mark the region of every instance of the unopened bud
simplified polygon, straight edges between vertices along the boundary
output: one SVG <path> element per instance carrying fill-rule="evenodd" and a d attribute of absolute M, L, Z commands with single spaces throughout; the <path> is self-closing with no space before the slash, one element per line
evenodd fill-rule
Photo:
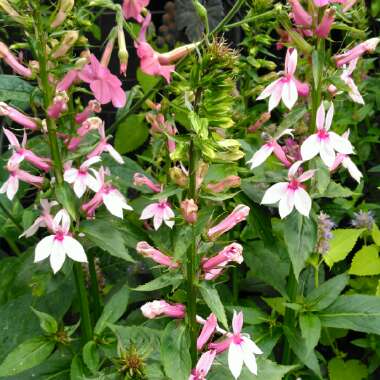
<path fill-rule="evenodd" d="M 71 11 L 75 4 L 74 0 L 61 0 L 59 7 L 59 9 L 54 20 L 52 21 L 51 26 L 52 28 L 56 28 L 64 22 L 69 12 Z"/>
<path fill-rule="evenodd" d="M 128 63 L 129 56 L 128 51 L 126 47 L 126 44 L 124 31 L 122 27 L 118 27 L 118 45 L 119 47 L 118 54 L 120 65 L 120 74 L 126 76 L 126 74 Z"/>
<path fill-rule="evenodd" d="M 201 4 L 196 0 L 193 0 L 193 4 L 196 11 L 199 17 L 203 20 L 207 20 L 207 9 Z"/>
<path fill-rule="evenodd" d="M 197 219 L 197 215 L 198 207 L 196 203 L 195 203 L 193 199 L 186 199 L 181 202 L 181 213 L 187 223 L 192 224 L 196 223 Z"/>
<path fill-rule="evenodd" d="M 69 31 L 67 32 L 66 32 L 62 40 L 58 49 L 52 54 L 52 58 L 56 59 L 65 55 L 72 47 L 75 44 L 79 37 L 79 32 L 77 31 Z"/>
<path fill-rule="evenodd" d="M 169 169 L 169 175 L 172 181 L 179 186 L 185 188 L 183 187 L 187 187 L 188 183 L 188 178 L 186 174 L 178 167 L 173 167 Z"/>

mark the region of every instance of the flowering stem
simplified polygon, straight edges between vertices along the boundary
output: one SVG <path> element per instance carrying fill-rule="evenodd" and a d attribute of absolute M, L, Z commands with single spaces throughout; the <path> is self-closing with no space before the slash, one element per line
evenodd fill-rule
<path fill-rule="evenodd" d="M 93 315 L 95 322 L 100 317 L 101 311 L 101 300 L 99 290 L 99 286 L 98 281 L 95 264 L 94 255 L 90 252 L 87 254 L 88 258 L 88 262 L 90 277 L 91 290 L 93 306 Z"/>

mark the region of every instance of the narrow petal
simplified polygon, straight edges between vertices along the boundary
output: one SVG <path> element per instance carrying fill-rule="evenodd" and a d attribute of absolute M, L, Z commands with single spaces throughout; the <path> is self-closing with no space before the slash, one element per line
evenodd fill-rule
<path fill-rule="evenodd" d="M 7 185 L 7 189 L 6 191 L 8 199 L 12 201 L 17 192 L 19 188 L 19 181 L 17 177 L 15 177 L 11 176 L 8 180 Z"/>
<path fill-rule="evenodd" d="M 332 102 L 331 105 L 327 113 L 325 122 L 325 126 L 324 128 L 326 131 L 330 129 L 332 123 L 334 112 L 334 106 Z"/>
<path fill-rule="evenodd" d="M 262 100 L 272 95 L 273 91 L 275 90 L 277 85 L 281 80 L 283 78 L 280 78 L 276 80 L 268 85 L 256 99 L 257 100 Z"/>
<path fill-rule="evenodd" d="M 240 334 L 241 331 L 243 326 L 243 314 L 241 310 L 239 313 L 236 313 L 236 311 L 234 311 L 232 323 L 233 330 L 234 334 Z"/>
<path fill-rule="evenodd" d="M 288 182 L 281 182 L 271 186 L 265 193 L 263 198 L 261 202 L 261 204 L 273 204 L 278 202 L 283 197 L 285 192 L 286 192 L 288 186 Z"/>
<path fill-rule="evenodd" d="M 354 102 L 364 105 L 365 103 L 363 98 L 359 91 L 358 87 L 356 85 L 352 79 L 353 78 L 348 78 L 346 82 L 350 89 L 349 94 L 349 95 Z"/>
<path fill-rule="evenodd" d="M 268 107 L 268 112 L 272 112 L 272 110 L 278 106 L 280 102 L 282 95 L 283 82 L 279 82 L 276 86 L 271 95 L 269 100 Z"/>
<path fill-rule="evenodd" d="M 149 219 L 156 215 L 159 210 L 158 211 L 157 203 L 153 203 L 145 207 L 141 214 L 140 219 L 142 220 Z"/>
<path fill-rule="evenodd" d="M 296 162 L 292 164 L 288 171 L 288 179 L 291 180 L 296 176 L 297 172 L 301 166 L 303 162 L 304 161 L 296 161 Z"/>
<path fill-rule="evenodd" d="M 44 238 L 36 245 L 34 263 L 39 262 L 45 259 L 52 253 L 53 245 L 55 237 L 56 236 L 52 235 Z"/>
<path fill-rule="evenodd" d="M 21 148 L 17 138 L 14 133 L 9 130 L 5 128 L 3 128 L 3 131 L 7 138 L 10 144 L 11 145 L 16 148 Z"/>
<path fill-rule="evenodd" d="M 292 109 L 297 101 L 298 97 L 298 93 L 295 81 L 291 79 L 288 82 L 284 83 L 282 90 L 282 100 L 285 105 L 288 109 Z"/>
<path fill-rule="evenodd" d="M 230 343 L 228 354 L 228 362 L 229 368 L 234 378 L 236 379 L 240 376 L 243 364 L 244 359 L 243 356 L 243 352 L 241 346 L 233 343 L 233 342 Z"/>
<path fill-rule="evenodd" d="M 120 204 L 119 200 L 116 196 L 115 198 L 112 193 L 108 193 L 110 194 L 104 194 L 103 197 L 103 201 L 108 211 L 113 215 L 121 219 L 123 219 L 123 209 Z"/>
<path fill-rule="evenodd" d="M 333 164 L 335 160 L 336 156 L 330 139 L 325 140 L 321 141 L 320 154 L 322 160 L 325 164 L 327 167 L 331 167 Z M 331 135 L 331 133 L 328 134 Z"/>
<path fill-rule="evenodd" d="M 286 54 L 285 65 L 285 72 L 290 75 L 293 76 L 296 70 L 297 65 L 297 61 L 298 55 L 297 51 L 294 47 L 293 49 L 288 49 Z"/>
<path fill-rule="evenodd" d="M 65 182 L 72 183 L 74 183 L 78 175 L 78 170 L 74 168 L 70 168 L 72 169 L 65 170 L 64 174 L 64 178 Z"/>
<path fill-rule="evenodd" d="M 303 174 L 299 176 L 297 180 L 300 182 L 304 182 L 313 177 L 316 171 L 317 170 L 309 170 L 303 173 Z"/>
<path fill-rule="evenodd" d="M 295 191 L 294 196 L 294 201 L 296 209 L 303 215 L 305 216 L 309 216 L 310 211 L 311 207 L 311 199 L 307 192 L 302 188 L 300 187 Z"/>
<path fill-rule="evenodd" d="M 316 125 L 318 129 L 322 129 L 324 128 L 325 118 L 325 111 L 323 103 L 323 101 L 322 101 L 317 111 L 316 124 Z"/>
<path fill-rule="evenodd" d="M 243 359 L 245 364 L 248 369 L 252 374 L 257 375 L 257 365 L 255 356 L 248 348 L 245 343 L 242 343 Z"/>
<path fill-rule="evenodd" d="M 153 220 L 153 225 L 155 230 L 157 231 L 160 227 L 162 225 L 163 219 L 163 215 L 160 213 L 158 213 L 154 215 Z M 170 226 L 170 222 L 165 221 L 165 224 L 169 223 L 168 227 L 173 228 L 171 227 Z M 174 226 L 174 221 L 173 224 Z"/>
<path fill-rule="evenodd" d="M 350 154 L 354 153 L 353 151 L 353 147 L 349 140 L 344 138 L 340 136 L 334 132 L 329 132 L 329 137 L 332 146 L 337 152 L 345 154 Z"/>
<path fill-rule="evenodd" d="M 259 166 L 270 156 L 273 151 L 273 147 L 267 144 L 264 144 L 260 149 L 255 152 L 252 158 L 248 161 L 247 160 L 247 164 L 249 164 L 251 169 L 255 169 L 254 168 Z"/>
<path fill-rule="evenodd" d="M 85 183 L 87 187 L 91 189 L 91 190 L 95 192 L 99 191 L 99 185 L 98 181 L 92 176 L 93 175 L 87 174 L 85 178 Z"/>
<path fill-rule="evenodd" d="M 348 157 L 347 157 L 343 159 L 342 164 L 345 168 L 347 168 L 351 176 L 352 176 L 359 184 L 363 175 L 353 161 Z"/>
<path fill-rule="evenodd" d="M 282 197 L 279 203 L 279 212 L 281 219 L 282 219 L 289 215 L 292 211 L 294 207 L 294 191 L 291 190 L 286 192 L 286 195 Z"/>
<path fill-rule="evenodd" d="M 78 178 L 75 182 L 73 188 L 74 192 L 78 198 L 81 198 L 85 192 L 86 190 L 85 178 Z"/>
<path fill-rule="evenodd" d="M 69 258 L 70 257 L 73 260 L 79 262 L 87 262 L 87 258 L 84 250 L 83 247 L 77 240 L 70 236 L 65 236 L 62 242 L 65 252 Z"/>
<path fill-rule="evenodd" d="M 303 161 L 307 161 L 313 158 L 319 153 L 320 149 L 320 141 L 317 135 L 313 134 L 306 139 L 301 146 L 301 154 Z"/>
<path fill-rule="evenodd" d="M 109 144 L 108 144 L 106 149 L 113 159 L 120 164 L 123 164 L 124 162 L 124 160 L 120 154 Z"/>
<path fill-rule="evenodd" d="M 246 349 L 251 352 L 258 355 L 263 354 L 263 351 L 249 338 L 245 336 L 242 337 L 242 338 L 244 342 L 245 349 Z"/>
<path fill-rule="evenodd" d="M 51 254 L 50 255 L 50 261 L 51 269 L 52 267 L 54 273 L 57 273 L 62 267 L 64 263 L 66 255 L 65 254 L 65 249 L 64 249 L 62 241 L 56 240 L 54 240 Z"/>

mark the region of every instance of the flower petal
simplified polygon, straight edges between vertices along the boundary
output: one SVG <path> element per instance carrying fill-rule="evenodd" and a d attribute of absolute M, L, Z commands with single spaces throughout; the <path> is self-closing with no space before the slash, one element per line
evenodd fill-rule
<path fill-rule="evenodd" d="M 163 217 L 162 213 L 156 213 L 153 218 L 153 225 L 155 230 L 157 231 L 160 227 L 161 226 L 163 221 Z M 165 221 L 165 225 L 166 224 L 171 228 L 170 226 L 170 222 L 169 221 Z M 174 222 L 172 222 L 173 224 L 174 226 Z M 168 222 L 169 224 L 169 225 L 167 224 Z"/>
<path fill-rule="evenodd" d="M 330 129 L 332 123 L 334 112 L 334 106 L 332 102 L 326 116 L 324 129 L 327 131 Z"/>
<path fill-rule="evenodd" d="M 321 141 L 320 154 L 322 160 L 325 164 L 327 167 L 331 167 L 334 163 L 336 156 L 330 139 L 326 139 L 328 140 L 323 140 Z M 331 135 L 331 133 L 328 134 Z"/>
<path fill-rule="evenodd" d="M 86 190 L 85 178 L 78 178 L 74 183 L 73 190 L 77 197 L 80 198 L 82 197 Z"/>
<path fill-rule="evenodd" d="M 247 160 L 247 164 L 249 164 L 251 169 L 255 169 L 254 168 L 259 166 L 270 156 L 273 151 L 273 146 L 267 145 L 269 144 L 264 144 L 260 149 L 255 152 L 252 158 L 248 161 Z"/>
<path fill-rule="evenodd" d="M 324 129 L 325 117 L 325 111 L 323 103 L 323 101 L 322 101 L 317 111 L 316 122 L 317 129 Z"/>
<path fill-rule="evenodd" d="M 363 175 L 355 164 L 349 157 L 345 157 L 342 162 L 342 165 L 346 168 L 347 168 L 351 176 L 352 176 L 359 184 Z"/>
<path fill-rule="evenodd" d="M 256 99 L 257 100 L 262 100 L 272 95 L 272 94 L 276 89 L 277 84 L 281 81 L 282 78 L 280 78 L 276 80 L 268 85 Z"/>
<path fill-rule="evenodd" d="M 282 96 L 282 92 L 283 84 L 284 83 L 280 82 L 278 83 L 277 83 L 275 88 L 272 93 L 269 99 L 268 108 L 268 112 L 272 112 L 273 109 L 277 107 L 280 102 Z"/>
<path fill-rule="evenodd" d="M 255 356 L 248 348 L 245 343 L 242 344 L 243 358 L 244 362 L 249 371 L 255 375 L 257 375 L 257 365 Z"/>
<path fill-rule="evenodd" d="M 124 160 L 120 154 L 109 144 L 107 144 L 106 149 L 113 159 L 120 164 L 123 164 L 124 162 Z"/>
<path fill-rule="evenodd" d="M 34 263 L 39 262 L 45 259 L 52 253 L 53 245 L 55 237 L 56 236 L 52 235 L 44 238 L 36 245 L 35 250 L 35 254 Z"/>
<path fill-rule="evenodd" d="M 320 151 L 320 147 L 321 143 L 320 140 L 316 134 L 313 134 L 306 139 L 301 146 L 301 154 L 303 161 L 307 161 L 315 157 Z"/>
<path fill-rule="evenodd" d="M 159 210 L 158 209 L 158 205 L 156 202 L 145 207 L 142 212 L 140 218 L 142 220 L 149 219 L 155 216 Z"/>
<path fill-rule="evenodd" d="M 123 208 L 122 208 L 118 198 L 117 196 L 116 198 L 112 192 L 103 195 L 103 201 L 108 211 L 113 215 L 121 219 L 123 219 Z"/>
<path fill-rule="evenodd" d="M 64 181 L 70 184 L 75 182 L 76 179 L 78 175 L 78 170 L 74 168 L 70 168 L 70 169 L 65 170 L 64 175 Z"/>
<path fill-rule="evenodd" d="M 236 311 L 234 311 L 233 316 L 232 325 L 234 334 L 240 334 L 241 331 L 243 326 L 243 314 L 241 310 L 238 314 Z"/>
<path fill-rule="evenodd" d="M 286 192 L 285 196 L 282 197 L 279 203 L 279 212 L 281 219 L 285 218 L 287 216 L 291 213 L 294 207 L 294 192 L 295 191 L 291 190 Z"/>
<path fill-rule="evenodd" d="M 70 257 L 73 260 L 79 262 L 87 262 L 87 258 L 84 250 L 83 247 L 77 240 L 70 236 L 65 236 L 62 242 L 65 252 L 69 258 Z"/>
<path fill-rule="evenodd" d="M 244 340 L 244 345 L 247 350 L 254 353 L 258 355 L 263 354 L 263 351 L 249 338 L 245 336 L 242 336 L 243 342 Z"/>
<path fill-rule="evenodd" d="M 228 356 L 228 362 L 229 368 L 234 378 L 236 379 L 240 376 L 243 364 L 244 359 L 243 356 L 243 352 L 241 346 L 232 342 L 231 342 L 229 347 Z"/>
<path fill-rule="evenodd" d="M 340 136 L 334 132 L 329 132 L 329 137 L 332 146 L 337 152 L 345 154 L 353 154 L 353 147 L 349 140 L 344 138 L 345 137 Z"/>
<path fill-rule="evenodd" d="M 288 186 L 288 182 L 281 182 L 271 186 L 265 193 L 263 198 L 261 202 L 261 204 L 273 204 L 278 202 L 284 195 L 286 191 Z"/>
<path fill-rule="evenodd" d="M 305 216 L 309 216 L 310 211 L 311 207 L 311 199 L 309 195 L 303 188 L 300 187 L 295 191 L 294 196 L 294 201 L 296 209 L 303 215 Z"/>
<path fill-rule="evenodd" d="M 290 75 L 293 76 L 296 70 L 297 65 L 297 61 L 298 55 L 297 51 L 294 47 L 293 49 L 288 49 L 286 54 L 285 63 L 285 72 Z"/>
<path fill-rule="evenodd" d="M 62 267 L 64 263 L 66 255 L 65 254 L 65 250 L 63 246 L 62 241 L 56 240 L 54 240 L 51 254 L 50 255 L 50 261 L 51 269 L 52 267 L 54 273 L 57 273 Z"/>
<path fill-rule="evenodd" d="M 285 105 L 289 110 L 292 109 L 297 101 L 298 97 L 298 93 L 295 81 L 291 79 L 288 82 L 284 83 L 282 90 L 282 100 Z"/>

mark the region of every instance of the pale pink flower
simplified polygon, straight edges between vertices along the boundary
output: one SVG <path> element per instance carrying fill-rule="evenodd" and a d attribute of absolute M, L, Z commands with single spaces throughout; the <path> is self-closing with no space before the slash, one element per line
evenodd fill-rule
<path fill-rule="evenodd" d="M 101 104 L 96 100 L 90 100 L 84 110 L 75 116 L 75 120 L 77 124 L 81 124 L 87 120 L 91 115 L 93 113 L 98 113 L 102 111 Z"/>
<path fill-rule="evenodd" d="M 206 343 L 208 342 L 210 338 L 214 333 L 216 329 L 217 325 L 217 319 L 215 315 L 216 314 L 211 313 L 203 325 L 203 327 L 199 336 L 197 340 L 197 347 L 198 351 L 201 351 Z"/>
<path fill-rule="evenodd" d="M 153 183 L 154 182 L 144 175 L 140 173 L 135 173 L 133 177 L 133 184 L 136 186 L 142 186 L 144 185 L 154 192 L 159 193 L 161 190 L 161 186 L 157 184 Z"/>
<path fill-rule="evenodd" d="M 273 152 L 277 158 L 288 168 L 291 164 L 286 155 L 284 151 L 277 141 L 284 135 L 289 135 L 293 136 L 292 133 L 293 129 L 286 129 L 276 136 L 268 140 L 260 149 L 256 151 L 251 159 L 246 163 L 250 165 L 251 170 L 259 166 L 266 161 L 267 157 L 268 158 Z"/>
<path fill-rule="evenodd" d="M 84 195 L 85 191 L 89 188 L 93 191 L 97 191 L 98 185 L 96 178 L 91 174 L 90 174 L 89 170 L 92 165 L 101 161 L 101 157 L 95 156 L 85 161 L 80 165 L 79 169 L 73 168 L 66 168 L 64 172 L 64 180 L 68 183 L 73 185 L 74 192 L 79 199 Z"/>
<path fill-rule="evenodd" d="M 53 232 L 53 217 L 50 212 L 51 212 L 52 207 L 57 206 L 58 202 L 54 201 L 50 202 L 46 199 L 41 199 L 40 202 L 42 213 L 34 222 L 31 226 L 20 235 L 20 237 L 26 237 L 28 238 L 32 236 L 37 232 L 39 228 L 46 227 L 49 231 Z"/>
<path fill-rule="evenodd" d="M 269 101 L 269 105 L 268 112 L 271 112 L 280 103 L 281 99 L 285 105 L 288 109 L 292 109 L 297 101 L 298 97 L 298 93 L 294 74 L 295 74 L 297 63 L 297 50 L 294 48 L 292 48 L 287 50 L 285 62 L 285 71 L 281 77 L 267 86 L 257 99 L 257 100 L 261 100 L 270 97 Z"/>
<path fill-rule="evenodd" d="M 299 1 L 300 0 L 289 0 L 289 4 L 291 5 L 292 9 L 292 15 L 294 20 L 296 24 L 303 27 L 310 28 L 312 25 L 312 17 L 304 8 Z"/>
<path fill-rule="evenodd" d="M 79 262 L 87 262 L 87 258 L 82 245 L 75 239 L 71 235 L 69 231 L 70 229 L 70 218 L 66 210 L 62 209 L 57 213 L 53 220 L 53 234 L 42 239 L 37 245 L 35 249 L 35 257 L 34 262 L 39 262 L 46 259 L 50 256 L 50 264 L 54 273 L 57 273 L 62 267 L 65 261 L 66 255 L 73 260 Z"/>
<path fill-rule="evenodd" d="M 114 160 L 120 164 L 121 164 L 125 163 L 121 155 L 116 151 L 112 145 L 108 143 L 108 141 L 109 137 L 106 137 L 104 125 L 104 123 L 102 123 L 98 129 L 99 134 L 100 136 L 100 140 L 98 144 L 93 151 L 88 154 L 86 158 L 91 158 L 96 156 L 100 156 L 103 152 L 105 152 L 109 153 Z"/>
<path fill-rule="evenodd" d="M 308 83 L 306 82 L 302 82 L 296 78 L 295 77 L 295 81 L 297 89 L 298 95 L 302 97 L 306 97 L 309 95 L 310 91 L 310 87 Z"/>
<path fill-rule="evenodd" d="M 85 82 L 90 84 L 90 88 L 97 100 L 102 104 L 108 104 L 111 100 L 114 107 L 120 108 L 124 106 L 126 102 L 126 95 L 121 87 L 122 83 L 115 75 L 113 75 L 107 67 L 101 65 L 95 56 L 91 53 L 90 59 L 90 63 L 85 66 L 79 74 L 79 78 Z"/>
<path fill-rule="evenodd" d="M 143 22 L 143 18 L 141 15 L 142 10 L 148 5 L 150 0 L 124 0 L 123 5 L 123 14 L 126 19 L 130 19 L 131 18 L 135 19 L 138 23 L 142 23 Z"/>
<path fill-rule="evenodd" d="M 338 153 L 335 160 L 333 164 L 329 169 L 332 171 L 336 170 L 340 165 L 347 169 L 352 178 L 354 178 L 359 184 L 363 175 L 355 164 L 348 155 L 340 153 Z M 350 131 L 348 130 L 341 136 L 344 138 L 348 140 Z"/>
<path fill-rule="evenodd" d="M 327 38 L 330 33 L 332 25 L 334 21 L 335 15 L 335 10 L 333 9 L 327 9 L 325 12 L 320 24 L 318 26 L 315 31 L 316 35 L 320 37 L 321 38 Z"/>
<path fill-rule="evenodd" d="M 79 81 L 79 76 L 80 70 L 76 69 L 70 69 L 65 75 L 62 79 L 57 85 L 56 90 L 57 91 L 59 92 L 66 91 L 71 87 L 73 83 Z"/>
<path fill-rule="evenodd" d="M 206 380 L 206 377 L 212 365 L 216 355 L 216 351 L 214 350 L 209 350 L 202 354 L 197 363 L 195 369 L 192 370 L 191 375 L 190 375 L 188 380 Z"/>
<path fill-rule="evenodd" d="M 358 58 L 356 58 L 349 62 L 349 64 L 347 68 L 345 64 L 343 67 L 343 71 L 341 76 L 340 77 L 343 81 L 349 88 L 350 89 L 348 93 L 348 94 L 354 102 L 358 103 L 359 104 L 363 104 L 365 103 L 363 98 L 358 89 L 353 79 L 352 78 L 352 74 L 355 69 L 357 64 Z"/>
<path fill-rule="evenodd" d="M 26 67 L 20 63 L 19 62 L 15 56 L 11 53 L 7 45 L 6 45 L 2 42 L 0 42 L 0 58 L 1 58 L 11 67 L 14 72 L 22 76 L 27 78 L 31 78 L 33 75 L 32 71 L 30 68 Z"/>
<path fill-rule="evenodd" d="M 228 189 L 233 188 L 239 187 L 241 183 L 241 179 L 240 177 L 235 175 L 231 175 L 220 181 L 216 183 L 211 183 L 207 184 L 207 189 L 215 193 L 223 192 L 224 191 Z"/>
<path fill-rule="evenodd" d="M 187 223 L 192 224 L 196 223 L 198 215 L 198 207 L 194 200 L 192 199 L 186 199 L 182 201 L 181 200 L 180 207 L 181 213 L 184 219 Z"/>
<path fill-rule="evenodd" d="M 239 204 L 235 208 L 228 216 L 215 226 L 209 229 L 207 234 L 210 239 L 215 239 L 221 235 L 235 227 L 239 223 L 247 219 L 250 209 L 247 205 Z"/>
<path fill-rule="evenodd" d="M 331 167 L 335 160 L 336 155 L 335 152 L 346 154 L 353 154 L 353 148 L 350 142 L 346 139 L 329 130 L 331 126 L 334 113 L 334 107 L 332 102 L 325 118 L 325 111 L 323 101 L 318 109 L 316 118 L 317 132 L 306 139 L 301 146 L 301 155 L 303 160 L 306 161 L 311 159 L 319 154 L 326 166 Z"/>
<path fill-rule="evenodd" d="M 82 208 L 86 213 L 88 217 L 93 217 L 96 209 L 104 203 L 105 206 L 110 213 L 115 216 L 119 218 L 123 219 L 123 210 L 132 210 L 132 207 L 128 205 L 124 196 L 114 187 L 109 183 L 105 182 L 105 177 L 106 173 L 104 168 L 102 166 L 97 173 L 94 169 L 90 169 L 95 176 L 97 183 L 96 193 L 92 199 L 88 202 L 82 205 Z"/>
<path fill-rule="evenodd" d="M 344 65 L 355 59 L 359 58 L 360 57 L 367 52 L 371 52 L 370 53 L 374 52 L 377 46 L 380 41 L 380 38 L 371 38 L 359 44 L 353 48 L 342 54 L 335 55 L 333 58 L 334 58 L 337 66 L 339 67 Z"/>
<path fill-rule="evenodd" d="M 8 162 L 7 167 L 8 173 L 9 171 L 9 176 L 7 180 L 0 188 L 0 194 L 6 193 L 9 200 L 13 200 L 13 199 L 19 188 L 19 180 L 30 184 L 34 186 L 39 187 L 43 184 L 44 178 L 40 176 L 36 176 L 29 173 L 19 168 L 18 164 L 15 164 Z"/>
<path fill-rule="evenodd" d="M 48 171 L 50 168 L 51 160 L 47 158 L 43 158 L 38 156 L 30 150 L 25 148 L 27 141 L 27 135 L 25 131 L 21 145 L 16 136 L 9 130 L 3 128 L 4 133 L 10 143 L 10 147 L 14 152 L 9 160 L 11 165 L 15 165 L 19 164 L 24 160 L 29 162 L 36 167 L 45 171 Z"/>
<path fill-rule="evenodd" d="M 59 118 L 63 112 L 66 112 L 68 108 L 66 103 L 70 100 L 65 92 L 60 92 L 54 97 L 53 102 L 53 104 L 48 108 L 47 113 L 50 118 L 55 119 Z"/>
<path fill-rule="evenodd" d="M 142 241 L 136 244 L 136 251 L 141 254 L 145 257 L 149 257 L 150 258 L 154 261 L 159 264 L 170 268 L 171 269 L 175 269 L 179 267 L 179 263 L 174 261 L 173 258 L 166 255 L 157 249 L 153 247 L 145 241 Z"/>
<path fill-rule="evenodd" d="M 153 225 L 155 230 L 159 229 L 163 222 L 170 228 L 174 228 L 173 227 L 175 223 L 173 219 L 175 215 L 168 202 L 167 199 L 163 199 L 158 202 L 151 204 L 145 207 L 140 217 L 140 220 L 144 220 L 148 219 L 153 218 Z"/>
<path fill-rule="evenodd" d="M 153 319 L 160 316 L 166 316 L 172 318 L 183 319 L 185 316 L 185 306 L 182 304 L 170 304 L 163 300 L 157 300 L 146 303 L 140 308 L 143 314 L 146 318 Z"/>
<path fill-rule="evenodd" d="M 11 106 L 10 106 L 4 102 L 0 102 L 0 116 L 5 116 L 17 123 L 28 129 L 34 130 L 38 128 L 38 126 L 35 120 L 34 119 L 30 117 L 25 115 L 16 109 Z"/>
<path fill-rule="evenodd" d="M 209 349 L 215 349 L 218 354 L 228 349 L 228 362 L 229 368 L 234 378 L 236 379 L 240 376 L 242 369 L 244 363 L 248 369 L 252 374 L 257 375 L 257 364 L 255 355 L 259 355 L 263 353 L 259 347 L 253 342 L 248 334 L 244 334 L 241 332 L 243 325 L 243 313 L 234 311 L 232 324 L 233 330 L 233 334 L 229 333 L 224 341 L 209 344 Z"/>
<path fill-rule="evenodd" d="M 284 218 L 290 214 L 295 206 L 298 212 L 305 216 L 309 216 L 311 205 L 311 198 L 305 190 L 302 184 L 313 176 L 315 172 L 314 170 L 307 171 L 297 177 L 297 172 L 303 161 L 297 161 L 289 168 L 288 177 L 289 182 L 281 182 L 273 185 L 266 191 L 260 204 L 273 204 L 279 202 L 279 213 L 281 218 Z"/>

